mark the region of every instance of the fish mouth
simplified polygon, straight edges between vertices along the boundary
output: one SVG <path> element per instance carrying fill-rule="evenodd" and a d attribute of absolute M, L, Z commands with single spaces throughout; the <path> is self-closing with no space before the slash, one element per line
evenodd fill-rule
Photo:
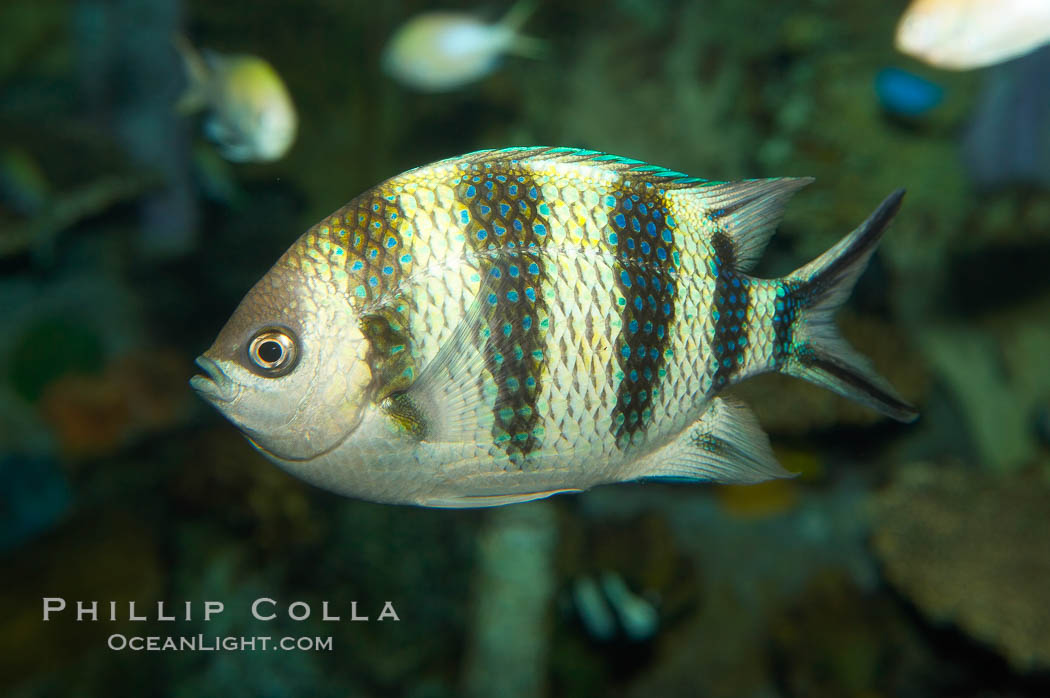
<path fill-rule="evenodd" d="M 208 401 L 227 403 L 232 402 L 237 396 L 239 389 L 223 371 L 216 362 L 204 356 L 199 356 L 195 362 L 207 375 L 195 375 L 190 380 L 190 386 Z"/>

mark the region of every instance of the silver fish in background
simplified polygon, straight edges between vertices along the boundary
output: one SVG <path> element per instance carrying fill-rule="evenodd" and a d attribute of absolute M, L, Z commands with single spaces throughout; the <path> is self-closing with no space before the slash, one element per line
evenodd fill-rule
<path fill-rule="evenodd" d="M 520 29 L 535 8 L 535 2 L 522 0 L 511 8 L 503 19 L 495 23 L 486 23 L 468 13 L 441 11 L 423 13 L 411 19 L 395 32 L 384 51 L 383 66 L 387 73 L 406 86 L 425 92 L 450 91 L 483 78 L 495 70 L 504 54 L 511 53 L 527 57 L 536 57 L 543 53 L 544 41 L 520 34 Z"/>
<path fill-rule="evenodd" d="M 913 420 L 917 413 L 840 338 L 832 322 L 900 204 L 904 191 L 892 193 L 865 222 L 820 257 L 781 279 L 749 276 L 791 195 L 811 180 L 802 177 L 715 183 L 617 156 L 568 148 L 537 147 L 482 151 L 407 171 L 363 193 L 306 232 L 247 295 L 199 363 L 207 374 L 193 377 L 192 386 L 235 424 L 266 457 L 304 480 L 340 493 L 374 501 L 441 507 L 494 506 L 617 482 L 653 478 L 750 483 L 789 475 L 775 460 L 768 439 L 746 406 L 719 393 L 749 376 L 773 370 L 808 379 L 901 421 Z"/>
<path fill-rule="evenodd" d="M 189 85 L 177 107 L 180 112 L 189 114 L 202 109 L 207 111 L 204 124 L 205 134 L 215 143 L 223 157 L 234 162 L 271 162 L 283 157 L 295 140 L 297 129 L 297 114 L 286 86 L 274 68 L 265 59 L 251 55 L 225 55 L 211 51 L 198 52 L 183 36 L 176 36 L 173 41 L 186 66 Z"/>
<path fill-rule="evenodd" d="M 935 67 L 958 70 L 974 69 L 1012 60 L 1050 42 L 1050 0 L 913 0 L 900 19 L 896 30 L 895 43 L 897 49 Z"/>

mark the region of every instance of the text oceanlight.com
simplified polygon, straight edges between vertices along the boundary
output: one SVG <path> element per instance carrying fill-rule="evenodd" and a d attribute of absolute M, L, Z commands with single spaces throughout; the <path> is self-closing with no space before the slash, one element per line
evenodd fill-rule
<path fill-rule="evenodd" d="M 107 640 L 107 646 L 114 651 L 263 651 L 271 650 L 284 651 L 332 651 L 333 647 L 332 637 L 285 637 L 275 638 L 268 636 L 207 636 L 203 634 L 182 636 L 147 636 L 112 634 Z"/>

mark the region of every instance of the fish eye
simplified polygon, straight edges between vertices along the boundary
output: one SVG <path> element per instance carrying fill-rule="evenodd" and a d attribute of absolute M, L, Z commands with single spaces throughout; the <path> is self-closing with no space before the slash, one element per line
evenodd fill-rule
<path fill-rule="evenodd" d="M 258 374 L 267 377 L 278 377 L 287 374 L 296 364 L 298 357 L 297 343 L 293 334 L 287 329 L 270 327 L 261 330 L 255 334 L 248 345 L 247 351 L 249 360 L 249 367 Z"/>

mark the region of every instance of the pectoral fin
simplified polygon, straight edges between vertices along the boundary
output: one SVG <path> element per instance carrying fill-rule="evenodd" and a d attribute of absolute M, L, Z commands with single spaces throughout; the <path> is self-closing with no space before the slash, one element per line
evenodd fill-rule
<path fill-rule="evenodd" d="M 475 302 L 448 341 L 425 367 L 405 393 L 405 400 L 410 401 L 418 412 L 425 416 L 427 440 L 435 442 L 477 442 L 490 440 L 493 417 L 491 403 L 487 406 L 483 399 L 485 364 L 477 338 L 486 324 L 477 302 Z"/>
<path fill-rule="evenodd" d="M 482 281 L 478 294 L 450 338 L 406 393 L 431 420 L 429 441 L 493 443 L 515 458 L 523 458 L 536 450 L 542 436 L 540 399 L 545 372 L 543 339 L 548 322 L 545 303 L 535 289 L 541 288 L 542 271 L 528 272 L 529 268 L 542 270 L 544 261 L 535 250 L 509 248 L 505 250 L 490 250 L 480 261 Z"/>
<path fill-rule="evenodd" d="M 698 420 L 684 430 L 678 438 L 647 458 L 639 478 L 671 479 L 693 481 L 711 481 L 723 483 L 754 483 L 775 478 L 794 477 L 776 461 L 768 438 L 747 406 L 731 398 L 715 397 Z"/>

